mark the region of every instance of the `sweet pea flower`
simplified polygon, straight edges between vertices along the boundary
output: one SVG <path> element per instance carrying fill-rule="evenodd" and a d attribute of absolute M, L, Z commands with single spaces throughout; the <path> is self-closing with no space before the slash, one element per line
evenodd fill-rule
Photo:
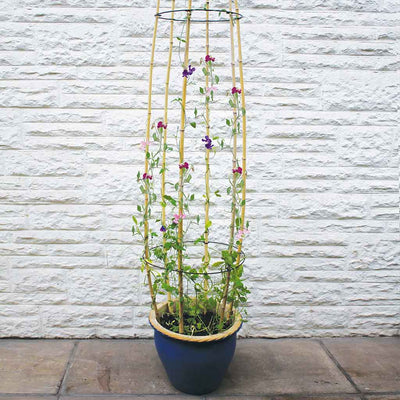
<path fill-rule="evenodd" d="M 167 124 L 165 124 L 161 121 L 159 121 L 157 125 L 158 130 L 159 129 L 163 129 L 161 128 L 165 129 L 167 128 Z"/>
<path fill-rule="evenodd" d="M 187 162 L 183 162 L 185 163 L 179 164 L 179 169 L 189 169 L 189 164 Z"/>
<path fill-rule="evenodd" d="M 182 77 L 186 77 L 187 78 L 191 75 L 192 75 L 195 70 L 195 68 L 190 65 L 189 64 L 188 69 L 184 69 L 182 73 Z"/>
<path fill-rule="evenodd" d="M 160 229 L 161 232 L 166 232 L 166 230 L 167 230 L 165 226 L 162 225 Z"/>
<path fill-rule="evenodd" d="M 140 144 L 140 149 L 144 151 L 148 148 L 146 147 L 149 146 L 153 143 L 150 141 L 142 141 Z"/>
<path fill-rule="evenodd" d="M 237 232 L 236 237 L 237 240 L 242 240 L 244 237 L 246 233 L 247 235 L 250 231 L 249 230 L 244 228 L 245 229 L 241 229 Z"/>
<path fill-rule="evenodd" d="M 235 169 L 232 169 L 233 174 L 234 173 L 237 173 L 241 175 L 242 173 L 242 169 L 243 168 L 239 167 Z"/>
<path fill-rule="evenodd" d="M 182 220 L 187 217 L 186 216 L 185 214 L 174 214 L 174 216 L 173 223 L 178 224 L 180 219 L 181 220 Z"/>
<path fill-rule="evenodd" d="M 146 173 L 144 173 L 142 178 L 144 179 L 142 180 L 152 180 L 153 178 L 153 176 Z"/>
<path fill-rule="evenodd" d="M 215 57 L 211 57 L 210 55 L 206 55 L 205 60 L 205 62 L 209 62 L 209 61 L 213 62 L 215 61 Z"/>
<path fill-rule="evenodd" d="M 217 91 L 217 87 L 213 86 L 212 86 L 206 89 L 206 95 L 210 95 L 211 92 L 215 92 Z"/>
<path fill-rule="evenodd" d="M 211 150 L 214 145 L 212 144 L 212 140 L 207 134 L 204 139 L 201 140 L 204 142 L 205 142 L 205 147 L 209 150 Z"/>
<path fill-rule="evenodd" d="M 241 93 L 241 89 L 237 89 L 236 87 L 233 87 L 231 93 L 232 91 L 232 94 L 238 93 L 239 95 Z"/>

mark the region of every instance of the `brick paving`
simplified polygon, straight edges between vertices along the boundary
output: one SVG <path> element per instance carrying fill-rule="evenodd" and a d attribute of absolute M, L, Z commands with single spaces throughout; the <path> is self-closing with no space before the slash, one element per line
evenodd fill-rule
<path fill-rule="evenodd" d="M 205 400 L 220 399 L 284 400 L 295 399 L 332 400 L 400 400 L 400 337 L 374 338 L 292 339 L 242 339 L 238 341 L 235 357 L 221 386 L 217 391 L 205 396 L 193 396 L 181 394 L 171 386 L 156 353 L 153 341 L 145 339 L 46 340 L 0 339 L 0 400 L 108 400 L 142 399 L 146 400 L 169 399 L 183 400 L 197 398 Z"/>

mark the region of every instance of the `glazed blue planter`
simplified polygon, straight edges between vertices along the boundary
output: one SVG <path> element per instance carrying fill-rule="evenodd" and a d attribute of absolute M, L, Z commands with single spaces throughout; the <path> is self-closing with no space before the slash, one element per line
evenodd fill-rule
<path fill-rule="evenodd" d="M 155 344 L 158 354 L 167 373 L 169 379 L 173 386 L 184 393 L 199 395 L 209 393 L 217 389 L 221 383 L 234 355 L 236 344 L 237 334 L 242 324 L 239 318 L 230 329 L 221 334 L 208 336 L 206 341 L 201 342 L 202 336 L 192 337 L 184 335 L 176 334 L 163 328 L 155 319 L 150 317 L 150 322 L 154 330 L 154 336 Z"/>

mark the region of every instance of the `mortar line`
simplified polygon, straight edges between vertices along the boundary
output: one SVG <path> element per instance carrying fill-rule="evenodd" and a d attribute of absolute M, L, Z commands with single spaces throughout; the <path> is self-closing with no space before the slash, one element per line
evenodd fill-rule
<path fill-rule="evenodd" d="M 56 394 L 57 398 L 57 400 L 59 400 L 61 395 L 65 394 L 65 384 L 68 378 L 70 369 L 75 358 L 75 355 L 79 344 L 79 340 L 76 340 L 72 349 L 70 353 L 68 361 L 62 378 L 57 392 Z"/>
<path fill-rule="evenodd" d="M 325 344 L 324 344 L 322 339 L 318 339 L 317 341 L 328 356 L 333 362 L 339 370 L 345 377 L 348 381 L 350 383 L 360 396 L 362 400 L 366 400 L 366 398 L 363 392 L 362 391 L 356 384 L 351 377 L 347 372 L 341 365 L 339 362 L 329 350 Z"/>

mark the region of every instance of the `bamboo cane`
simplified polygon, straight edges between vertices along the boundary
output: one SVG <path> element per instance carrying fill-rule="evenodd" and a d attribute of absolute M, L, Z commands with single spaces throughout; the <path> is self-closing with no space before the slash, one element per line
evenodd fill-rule
<path fill-rule="evenodd" d="M 236 184 L 237 178 L 236 174 L 233 174 L 232 196 L 231 213 L 230 236 L 229 243 L 229 251 L 231 252 L 233 247 L 234 239 L 234 234 L 236 211 Z M 231 62 L 232 84 L 233 87 L 236 87 L 235 53 L 234 33 L 233 24 L 233 17 L 230 13 L 230 33 L 231 55 Z M 237 110 L 236 103 L 233 112 L 233 119 L 234 123 L 233 127 L 235 131 L 233 138 L 232 161 L 232 169 L 236 168 L 237 158 Z M 222 301 L 220 316 L 222 320 L 224 318 L 226 305 L 230 282 L 231 272 L 228 268 Z M 232 4 L 231 0 L 229 0 L 229 11 L 232 12 Z"/>
<path fill-rule="evenodd" d="M 210 158 L 210 149 L 206 148 L 205 159 L 206 172 L 205 173 L 205 222 L 204 243 L 204 264 L 207 271 L 210 259 L 209 254 L 208 244 L 209 236 L 209 214 L 210 192 L 210 166 L 209 162 Z M 209 1 L 207 0 L 206 5 L 206 55 L 210 54 L 209 53 Z M 205 108 L 206 116 L 206 135 L 209 136 L 210 134 L 210 109 L 209 104 L 206 100 Z M 209 288 L 208 279 L 204 278 L 204 287 L 207 292 L 208 288 Z M 205 77 L 205 85 L 207 90 L 209 83 L 209 75 L 207 74 Z M 206 64 L 206 69 L 208 73 L 208 65 L 208 64 Z"/>
<path fill-rule="evenodd" d="M 174 24 L 173 17 L 174 19 L 175 0 L 172 0 L 171 9 L 172 10 L 171 17 L 170 25 L 169 44 L 169 48 L 167 69 L 165 89 L 164 104 L 164 123 L 167 127 L 168 123 L 168 108 L 169 90 L 170 74 L 172 57 Z M 167 137 L 167 129 L 169 128 L 164 128 L 163 135 L 163 139 L 162 168 L 161 191 L 161 195 L 162 201 L 164 201 L 165 191 L 166 163 Z M 164 205 L 162 208 L 162 224 L 165 228 L 166 224 L 166 208 Z M 172 312 L 171 304 L 171 294 L 169 291 L 167 296 L 168 300 L 167 308 L 170 313 Z M 166 268 L 167 260 L 167 255 L 164 250 L 164 267 Z M 163 234 L 163 247 L 165 250 L 165 245 L 166 241 L 165 234 Z M 169 277 L 167 273 L 166 278 L 166 282 L 169 286 Z"/>
<path fill-rule="evenodd" d="M 247 120 L 246 116 L 245 93 L 244 89 L 243 66 L 242 52 L 241 43 L 240 24 L 240 20 L 237 18 L 236 25 L 237 40 L 238 52 L 238 57 L 239 71 L 241 91 L 241 104 L 243 112 L 242 113 L 242 176 L 243 184 L 242 188 L 241 209 L 241 220 L 240 229 L 243 230 L 245 225 L 246 189 L 246 180 L 247 176 L 246 157 L 247 153 L 246 138 Z M 236 263 L 238 265 L 240 261 L 240 256 L 242 245 L 243 238 L 239 238 L 238 255 Z M 232 310 L 233 305 L 232 302 L 229 306 L 228 314 L 228 318 L 230 317 Z M 235 9 L 236 13 L 239 13 L 238 1 L 234 0 L 235 4 Z"/>
<path fill-rule="evenodd" d="M 179 246 L 178 255 L 178 272 L 179 280 L 178 284 L 179 288 L 179 333 L 184 333 L 183 322 L 183 257 L 182 250 L 183 242 L 182 244 L 183 234 L 183 219 L 180 217 L 178 224 L 178 242 Z M 181 165 L 184 161 L 184 143 L 185 121 L 186 94 L 187 90 L 187 77 L 183 77 L 182 98 L 181 112 L 180 131 L 179 162 Z M 186 27 L 184 67 L 188 69 L 189 54 L 190 24 L 191 12 L 188 10 L 187 16 Z M 184 170 L 182 167 L 179 172 L 179 194 L 178 198 L 179 202 L 179 214 L 182 215 L 184 210 L 183 206 L 183 176 Z M 192 1 L 188 0 L 188 9 L 190 10 L 192 5 Z"/>
<path fill-rule="evenodd" d="M 151 115 L 152 87 L 153 75 L 154 63 L 155 45 L 157 33 L 158 21 L 159 17 L 156 16 L 155 20 L 152 43 L 149 78 L 148 93 L 147 125 L 146 126 L 146 155 L 148 154 L 149 148 L 151 120 Z M 147 260 L 149 257 L 149 226 L 148 221 L 146 215 L 148 211 L 149 201 L 149 196 L 147 191 L 145 194 L 144 210 L 145 208 L 144 233 L 145 259 Z M 153 289 L 152 285 L 151 274 L 149 266 L 147 263 L 145 263 L 147 276 L 150 292 L 152 304 L 152 307 L 155 312 L 157 318 L 159 317 L 157 308 L 156 299 Z M 149 165 L 147 157 L 145 155 L 145 172 L 147 175 L 148 171 Z M 160 13 L 159 12 L 160 6 L 160 0 L 158 0 L 157 3 L 156 14 Z"/>

